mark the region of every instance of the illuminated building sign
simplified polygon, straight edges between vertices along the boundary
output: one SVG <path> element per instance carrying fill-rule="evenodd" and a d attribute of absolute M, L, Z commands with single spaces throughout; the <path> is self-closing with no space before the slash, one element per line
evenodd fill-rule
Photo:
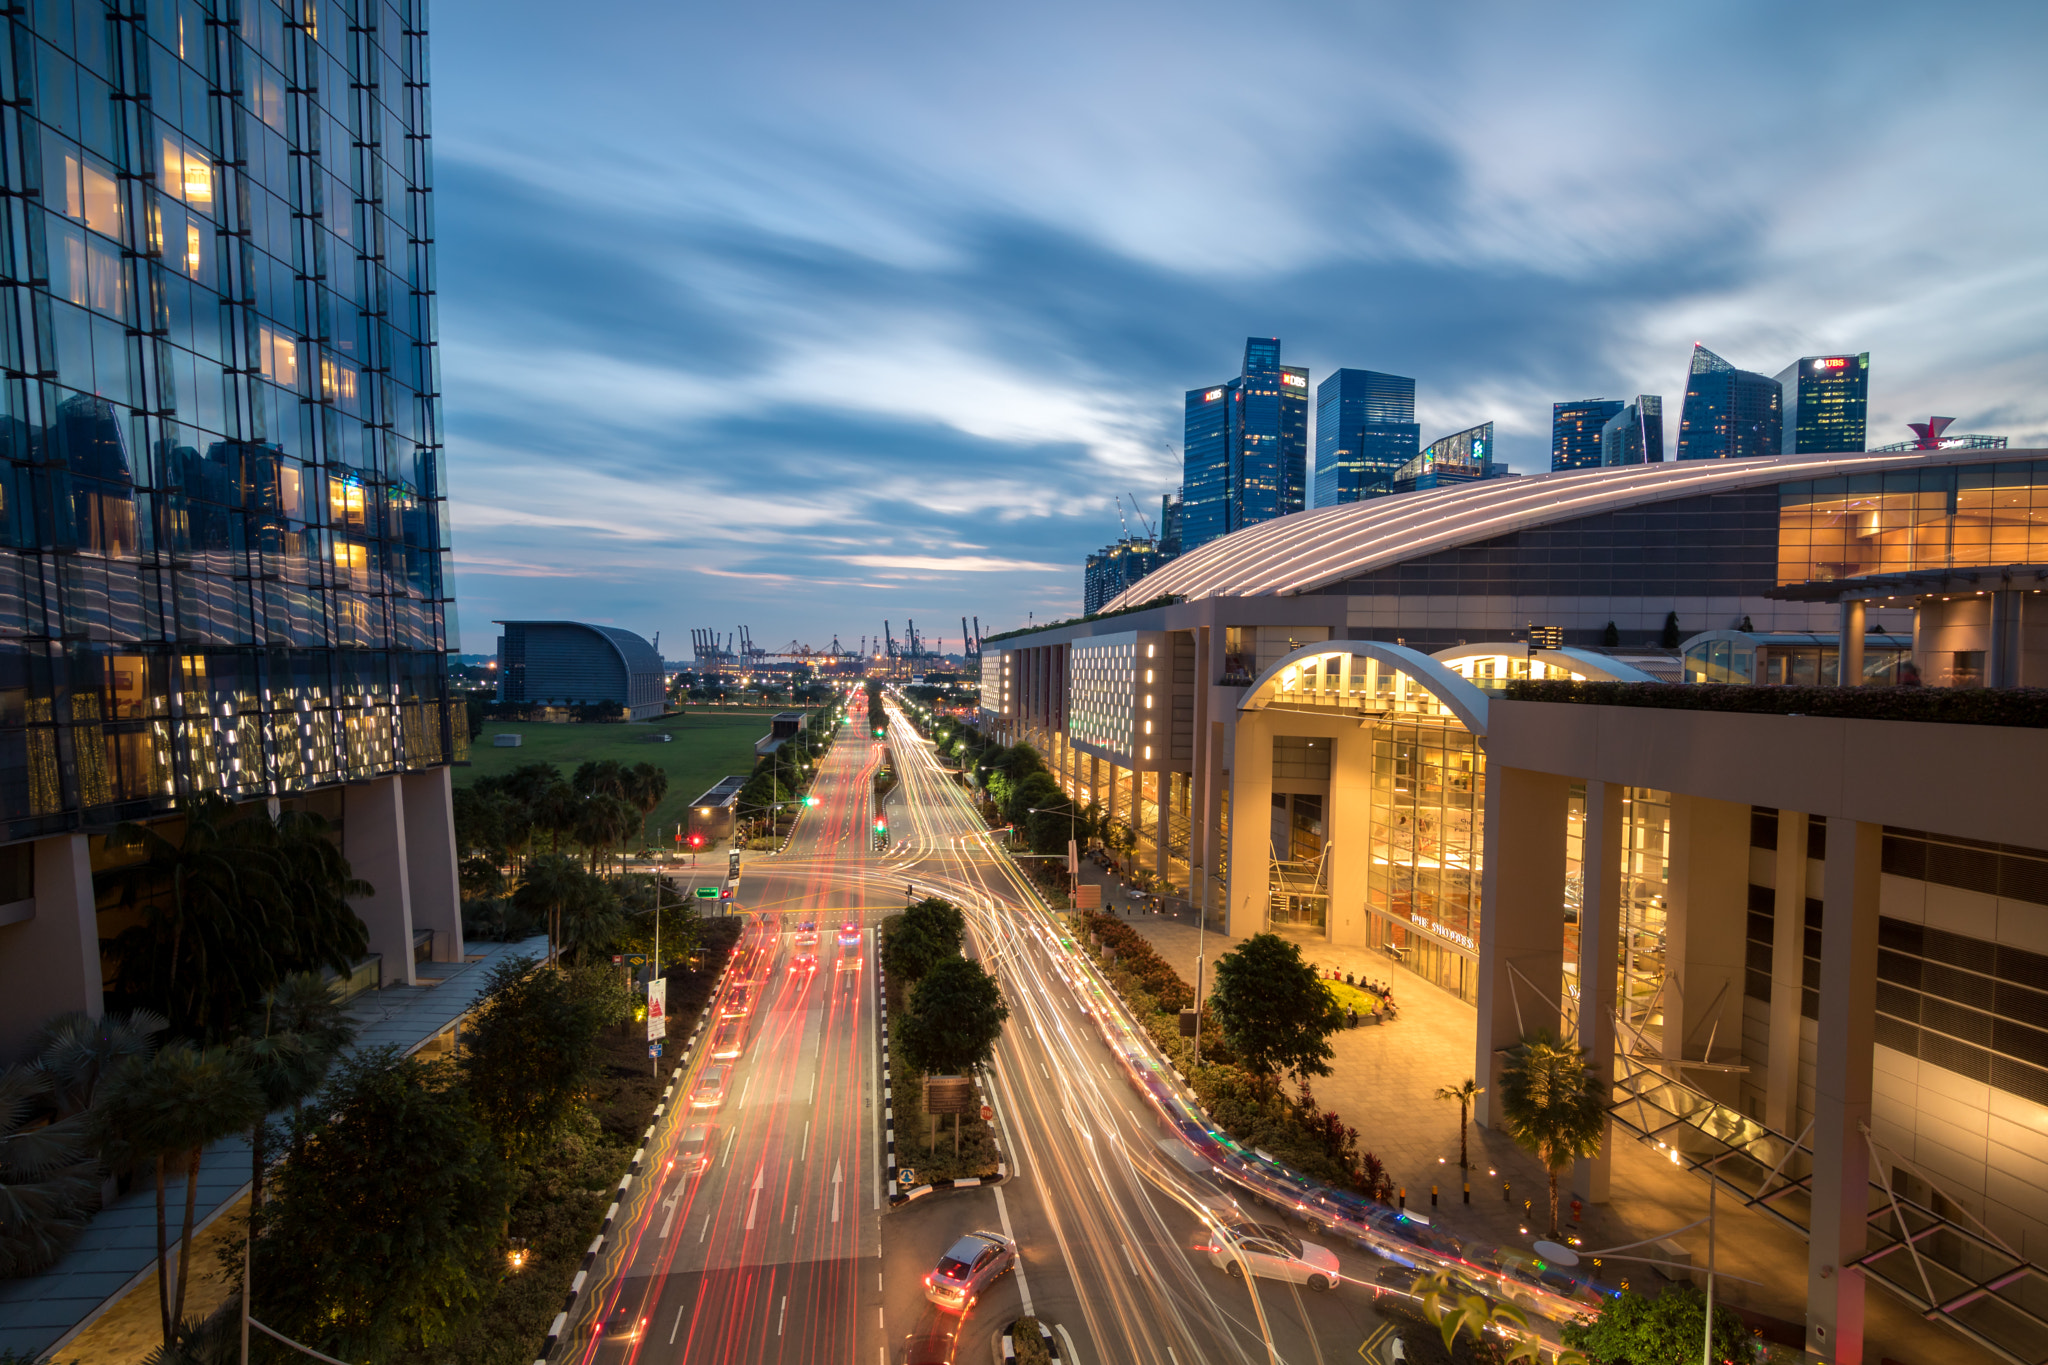
<path fill-rule="evenodd" d="M 1307 388 L 1307 380 L 1304 376 L 1282 373 L 1281 378 L 1283 383 L 1294 387 Z"/>
<path fill-rule="evenodd" d="M 1453 930 L 1421 913 L 1410 911 L 1411 922 L 1433 934 L 1448 940 L 1470 950 L 1477 951 L 1474 939 L 1469 935 Z"/>
<path fill-rule="evenodd" d="M 1225 389 L 1219 388 L 1215 388 L 1204 393 L 1202 402 L 1211 402 L 1220 399 L 1223 395 Z"/>
<path fill-rule="evenodd" d="M 1848 364 L 1848 357 L 1824 357 L 1813 360 L 1813 369 L 1830 369 L 1845 368 Z"/>

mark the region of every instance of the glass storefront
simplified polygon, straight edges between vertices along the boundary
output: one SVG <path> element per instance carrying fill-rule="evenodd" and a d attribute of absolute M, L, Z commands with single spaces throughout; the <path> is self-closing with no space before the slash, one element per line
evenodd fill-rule
<path fill-rule="evenodd" d="M 1777 582 L 1785 584 L 1933 568 L 2039 562 L 2048 558 L 2048 461 L 2014 461 L 1856 475 L 1780 485 Z"/>
<path fill-rule="evenodd" d="M 1666 958 L 1666 914 L 1670 872 L 1671 810 L 1669 793 L 1645 788 L 1623 788 L 1623 843 L 1620 990 L 1617 997 L 1625 1029 L 1635 1031 L 1652 1043 L 1661 1039 Z"/>
<path fill-rule="evenodd" d="M 1367 889 L 1369 931 L 1375 946 L 1401 949 L 1407 966 L 1468 1000 L 1476 988 L 1476 958 L 1468 952 L 1478 937 L 1484 756 L 1473 736 L 1458 723 L 1416 718 L 1386 722 L 1374 730 Z"/>

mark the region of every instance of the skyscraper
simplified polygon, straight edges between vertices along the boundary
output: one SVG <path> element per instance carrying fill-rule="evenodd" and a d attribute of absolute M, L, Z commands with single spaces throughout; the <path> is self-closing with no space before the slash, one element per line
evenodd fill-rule
<path fill-rule="evenodd" d="M 1337 370 L 1317 387 L 1314 507 L 1328 507 L 1390 492 L 1390 476 L 1419 452 L 1419 428 L 1414 419 L 1414 379 L 1401 376 L 1348 368 Z"/>
<path fill-rule="evenodd" d="M 1776 376 L 1783 395 L 1783 416 L 1780 454 L 1860 452 L 1866 448 L 1866 422 L 1869 368 L 1869 353 L 1850 355 L 1811 356 L 1800 359 Z"/>
<path fill-rule="evenodd" d="M 1160 566 L 1166 559 L 1151 538 L 1125 537 L 1086 557 L 1084 572 L 1084 614 L 1093 615 L 1104 605 Z"/>
<path fill-rule="evenodd" d="M 1739 370 L 1704 346 L 1695 343 L 1677 441 L 1677 460 L 1735 458 L 1779 454 L 1782 426 L 1781 393 L 1778 381 L 1757 373 Z"/>
<path fill-rule="evenodd" d="M 1607 422 L 1623 410 L 1625 404 L 1619 400 L 1591 399 L 1553 404 L 1553 444 L 1551 468 L 1553 472 L 1599 466 L 1602 462 L 1601 431 Z"/>
<path fill-rule="evenodd" d="M 0 737 L 0 875 L 19 864 L 76 870 L 34 883 L 37 948 L 8 948 L 35 988 L 0 964 L 0 1046 L 13 1047 L 27 1011 L 102 1010 L 100 944 L 129 922 L 97 929 L 85 833 L 164 816 L 205 796 L 301 804 L 339 819 L 344 851 L 376 894 L 353 898 L 389 981 L 413 981 L 416 935 L 431 928 L 434 958 L 463 959 L 451 869 L 448 764 L 466 757 L 467 721 L 450 703 L 445 656 L 456 647 L 438 402 L 425 13 L 420 0 L 221 5 L 78 2 L 12 10 L 3 188 L 11 227 L 0 239 L 10 303 L 0 334 L 0 416 L 8 530 L 0 556 L 0 685 L 15 727 Z"/>
<path fill-rule="evenodd" d="M 1470 481 L 1511 476 L 1507 464 L 1494 462 L 1494 422 L 1485 423 L 1438 439 L 1389 477 L 1391 492 L 1407 492 L 1424 490 Z"/>
<path fill-rule="evenodd" d="M 1159 526 L 1159 550 L 1164 559 L 1176 558 L 1181 552 L 1182 538 L 1183 501 L 1180 493 L 1162 495 L 1161 515 Z"/>
<path fill-rule="evenodd" d="M 1304 509 L 1306 489 L 1308 371 L 1281 365 L 1278 338 L 1248 338 L 1241 377 L 1210 388 L 1187 391 L 1185 404 L 1183 552 L 1242 527 Z"/>
<path fill-rule="evenodd" d="M 1600 434 L 1600 465 L 1613 466 L 1664 462 L 1661 395 L 1640 395 L 1605 423 Z"/>

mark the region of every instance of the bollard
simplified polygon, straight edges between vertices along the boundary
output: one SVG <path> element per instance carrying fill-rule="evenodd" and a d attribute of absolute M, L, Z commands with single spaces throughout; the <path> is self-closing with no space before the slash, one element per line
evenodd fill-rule
<path fill-rule="evenodd" d="M 1503 1199 L 1504 1203 L 1511 1203 L 1511 1187 L 1509 1182 L 1503 1181 Z"/>
<path fill-rule="evenodd" d="M 1469 1205 L 1471 1201 L 1471 1187 L 1468 1179 L 1463 1186 L 1463 1203 Z"/>
<path fill-rule="evenodd" d="M 1434 1210 L 1438 1205 L 1438 1189 L 1437 1185 L 1433 1183 L 1431 1187 L 1430 1198 L 1431 1196 L 1431 1206 Z"/>
<path fill-rule="evenodd" d="M 1405 1186 L 1400 1188 L 1399 1193 L 1399 1205 L 1401 1210 L 1405 1213 L 1406 1195 Z"/>

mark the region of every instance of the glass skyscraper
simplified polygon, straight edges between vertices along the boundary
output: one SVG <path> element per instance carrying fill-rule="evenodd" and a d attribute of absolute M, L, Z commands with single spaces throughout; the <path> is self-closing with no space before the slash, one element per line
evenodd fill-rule
<path fill-rule="evenodd" d="M 1678 434 L 1676 458 L 1682 460 L 1753 457 L 1780 453 L 1782 427 L 1781 392 L 1778 380 L 1738 369 L 1697 342 L 1693 353 Z"/>
<path fill-rule="evenodd" d="M 1408 377 L 1350 368 L 1336 370 L 1316 390 L 1316 450 L 1313 506 L 1326 507 L 1388 493 L 1391 475 L 1419 452 L 1419 427 L 1414 421 L 1414 380 Z"/>
<path fill-rule="evenodd" d="M 1308 370 L 1281 365 L 1278 338 L 1248 338 L 1241 377 L 1208 388 L 1187 391 L 1185 408 L 1182 552 L 1240 528 L 1304 509 L 1306 495 Z"/>
<path fill-rule="evenodd" d="M 1622 411 L 1626 404 L 1619 400 L 1592 399 L 1553 404 L 1553 442 L 1551 468 L 1553 472 L 1599 466 L 1602 462 L 1601 431 L 1607 422 Z"/>
<path fill-rule="evenodd" d="M 1600 431 L 1600 466 L 1614 466 L 1664 462 L 1663 424 L 1660 395 L 1640 395 L 1606 422 Z"/>
<path fill-rule="evenodd" d="M 436 355 L 427 52 L 423 0 L 108 0 L 45 0 L 6 11 L 10 40 L 0 51 L 6 230 L 0 241 L 10 305 L 0 326 L 0 427 L 6 442 L 0 473 L 0 842 L 48 839 L 158 815 L 207 792 L 238 799 L 299 797 L 340 819 L 347 789 L 349 854 L 378 891 L 360 906 L 390 979 L 410 980 L 415 947 L 403 880 L 357 848 L 378 818 L 391 822 L 400 775 L 430 774 L 436 787 L 407 787 L 419 815 L 446 805 L 446 764 L 466 757 L 466 717 L 451 709 L 445 655 L 456 647 Z M 38 848 L 37 916 L 73 913 L 46 900 Z M 430 951 L 461 954 L 459 917 Z M 436 914 L 455 914 L 452 882 L 432 891 Z M 416 825 L 414 867 L 439 854 Z M 381 817 L 359 812 L 359 798 L 385 802 Z M 82 988 L 98 999 L 97 963 Z"/>
<path fill-rule="evenodd" d="M 1849 355 L 1811 356 L 1800 359 L 1778 375 L 1784 406 L 1780 452 L 1789 455 L 1865 451 L 1869 366 L 1869 353 Z"/>

